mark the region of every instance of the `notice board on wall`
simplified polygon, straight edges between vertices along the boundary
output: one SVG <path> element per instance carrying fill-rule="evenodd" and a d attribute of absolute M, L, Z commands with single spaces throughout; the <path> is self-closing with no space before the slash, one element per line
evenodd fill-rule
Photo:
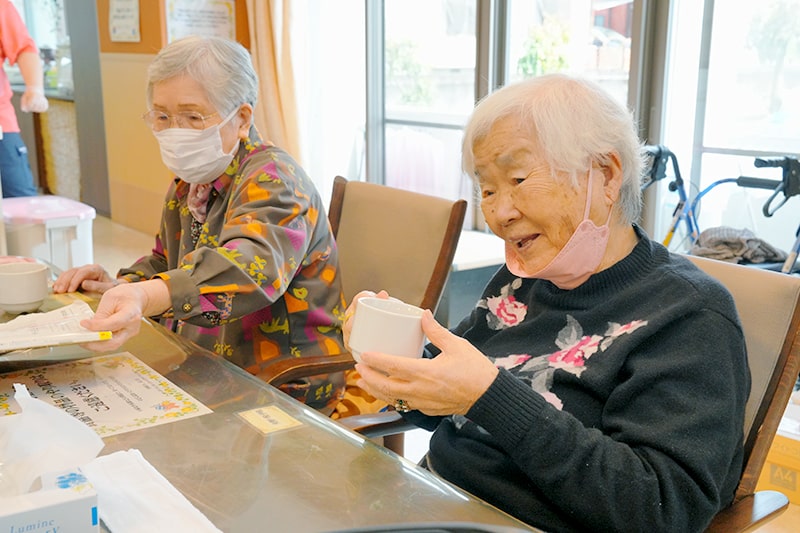
<path fill-rule="evenodd" d="M 166 16 L 167 38 L 168 43 L 180 38 L 190 35 L 213 36 L 236 40 L 236 23 L 235 0 L 166 0 Z"/>

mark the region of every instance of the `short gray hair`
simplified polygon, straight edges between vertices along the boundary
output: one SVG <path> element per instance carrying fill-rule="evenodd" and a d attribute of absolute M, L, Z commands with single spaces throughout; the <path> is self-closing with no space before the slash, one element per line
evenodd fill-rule
<path fill-rule="evenodd" d="M 217 37 L 188 36 L 177 40 L 162 48 L 148 67 L 146 96 L 148 108 L 152 106 L 153 85 L 179 75 L 187 75 L 202 85 L 205 89 L 210 101 L 221 115 L 226 115 L 245 102 L 255 107 L 258 93 L 258 81 L 249 52 L 237 42 Z"/>
<path fill-rule="evenodd" d="M 508 85 L 487 96 L 477 104 L 465 128 L 462 147 L 462 168 L 471 176 L 475 175 L 473 145 L 485 138 L 498 120 L 510 117 L 517 119 L 540 144 L 546 162 L 553 172 L 565 172 L 572 177 L 573 185 L 577 185 L 577 177 L 588 169 L 593 160 L 603 164 L 607 162 L 609 153 L 616 152 L 619 156 L 623 173 L 623 180 L 618 205 L 627 223 L 635 223 L 640 216 L 642 203 L 640 186 L 644 160 L 642 148 L 631 113 L 597 84 L 588 80 L 562 74 L 550 74 Z"/>

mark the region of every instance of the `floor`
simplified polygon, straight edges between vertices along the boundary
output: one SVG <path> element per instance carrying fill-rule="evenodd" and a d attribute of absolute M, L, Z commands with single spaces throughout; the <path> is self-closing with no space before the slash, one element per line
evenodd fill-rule
<path fill-rule="evenodd" d="M 154 237 L 118 224 L 105 217 L 99 216 L 93 222 L 94 252 L 94 260 L 105 267 L 108 272 L 113 275 L 120 268 L 127 266 L 152 249 Z M 789 509 L 780 516 L 754 531 L 761 533 L 800 533 L 800 505 L 790 504 Z M 419 429 L 406 433 L 405 446 L 405 457 L 414 462 L 418 462 L 426 452 L 429 435 L 427 431 Z"/>
<path fill-rule="evenodd" d="M 102 265 L 112 276 L 121 268 L 128 266 L 144 255 L 150 253 L 154 244 L 154 237 L 114 222 L 104 216 L 97 216 L 92 224 L 93 236 L 93 242 L 94 262 Z"/>

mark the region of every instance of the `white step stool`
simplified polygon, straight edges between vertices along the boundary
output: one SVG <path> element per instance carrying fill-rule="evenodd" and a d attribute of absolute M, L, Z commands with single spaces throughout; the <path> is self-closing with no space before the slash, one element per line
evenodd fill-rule
<path fill-rule="evenodd" d="M 93 262 L 93 249 L 92 222 L 96 215 L 95 209 L 88 205 L 63 197 L 46 195 L 3 199 L 2 212 L 5 225 L 8 254 L 31 257 L 46 261 L 63 270 Z"/>

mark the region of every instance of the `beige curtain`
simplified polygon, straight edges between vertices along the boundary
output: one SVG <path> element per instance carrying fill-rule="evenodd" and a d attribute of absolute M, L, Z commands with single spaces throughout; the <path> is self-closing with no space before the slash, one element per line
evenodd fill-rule
<path fill-rule="evenodd" d="M 250 50 L 260 83 L 258 103 L 255 110 L 255 124 L 262 136 L 288 152 L 302 165 L 298 130 L 294 75 L 292 69 L 290 39 L 290 8 L 291 0 L 246 0 L 246 4 L 250 37 Z"/>

